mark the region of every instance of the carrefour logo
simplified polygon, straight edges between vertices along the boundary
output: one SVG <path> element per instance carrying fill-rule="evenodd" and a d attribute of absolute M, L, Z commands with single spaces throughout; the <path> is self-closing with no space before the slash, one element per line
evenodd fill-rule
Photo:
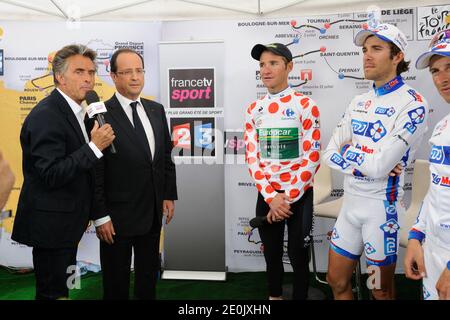
<path fill-rule="evenodd" d="M 290 118 L 294 116 L 295 114 L 296 113 L 292 110 L 294 109 L 288 108 L 284 110 L 283 110 L 282 114 L 287 117 Z"/>
<path fill-rule="evenodd" d="M 357 135 L 365 136 L 371 138 L 373 142 L 376 142 L 383 138 L 386 135 L 387 131 L 380 120 L 374 123 L 365 122 L 365 121 L 356 120 L 352 120 L 352 125 L 353 133 Z"/>

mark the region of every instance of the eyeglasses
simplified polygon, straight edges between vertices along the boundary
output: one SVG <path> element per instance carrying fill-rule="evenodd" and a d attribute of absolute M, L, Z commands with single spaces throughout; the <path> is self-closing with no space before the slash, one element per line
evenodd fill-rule
<path fill-rule="evenodd" d="M 139 69 L 131 70 L 133 69 L 129 69 L 127 70 L 121 71 L 117 71 L 114 73 L 128 77 L 132 76 L 135 73 L 139 76 L 146 74 L 144 69 Z"/>
<path fill-rule="evenodd" d="M 446 29 L 448 30 L 443 30 L 434 35 L 434 36 L 430 42 L 429 47 L 429 48 L 433 48 L 437 44 L 441 42 L 450 42 L 450 29 Z"/>

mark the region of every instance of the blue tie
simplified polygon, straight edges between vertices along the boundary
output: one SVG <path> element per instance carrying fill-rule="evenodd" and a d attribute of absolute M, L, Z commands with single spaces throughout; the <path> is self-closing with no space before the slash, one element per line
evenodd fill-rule
<path fill-rule="evenodd" d="M 137 106 L 138 102 L 131 102 L 130 105 L 132 109 L 132 114 L 134 127 L 136 134 L 140 140 L 141 144 L 148 153 L 150 157 L 150 159 L 152 159 L 152 155 L 148 140 L 142 123 L 139 116 L 137 112 Z"/>

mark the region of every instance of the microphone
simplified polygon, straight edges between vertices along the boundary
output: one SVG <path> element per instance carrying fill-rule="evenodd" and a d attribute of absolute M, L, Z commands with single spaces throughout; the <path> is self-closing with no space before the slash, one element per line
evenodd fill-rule
<path fill-rule="evenodd" d="M 107 123 L 106 122 L 103 113 L 107 112 L 106 106 L 105 106 L 104 102 L 100 101 L 98 94 L 93 90 L 91 90 L 86 93 L 86 101 L 88 105 L 87 112 L 89 118 L 93 118 L 95 115 L 95 117 L 98 122 L 100 127 Z M 113 142 L 110 146 L 110 151 L 112 154 L 116 154 L 117 152 Z"/>
<path fill-rule="evenodd" d="M 267 223 L 267 216 L 256 216 L 256 217 L 250 220 L 249 223 L 252 228 L 257 228 L 261 227 Z"/>

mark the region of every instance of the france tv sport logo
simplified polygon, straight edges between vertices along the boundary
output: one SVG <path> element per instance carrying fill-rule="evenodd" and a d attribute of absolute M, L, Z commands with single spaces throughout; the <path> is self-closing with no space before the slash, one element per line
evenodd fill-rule
<path fill-rule="evenodd" d="M 169 69 L 168 86 L 169 84 L 169 108 L 215 108 L 215 77 L 214 68 L 192 68 L 190 69 Z"/>

